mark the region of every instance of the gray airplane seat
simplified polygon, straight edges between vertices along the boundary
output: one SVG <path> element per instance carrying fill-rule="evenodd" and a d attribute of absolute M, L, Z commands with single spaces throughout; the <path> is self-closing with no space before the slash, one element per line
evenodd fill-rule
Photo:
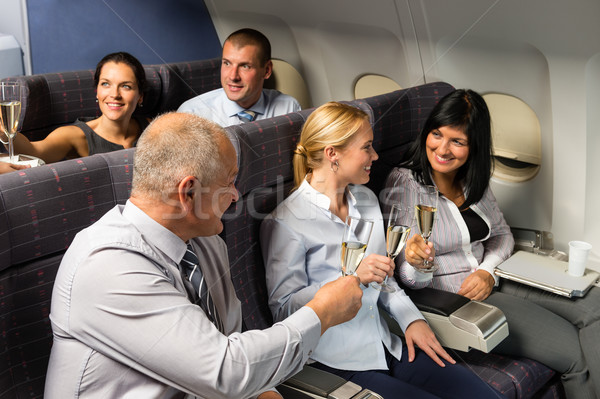
<path fill-rule="evenodd" d="M 94 222 L 118 203 L 124 203 L 128 197 L 131 184 L 132 163 L 134 150 L 129 149 L 61 162 L 0 175 L 0 288 L 2 298 L 0 305 L 0 398 L 43 398 L 45 379 L 53 337 L 49 318 L 51 294 L 54 281 L 62 256 L 77 233 Z"/>

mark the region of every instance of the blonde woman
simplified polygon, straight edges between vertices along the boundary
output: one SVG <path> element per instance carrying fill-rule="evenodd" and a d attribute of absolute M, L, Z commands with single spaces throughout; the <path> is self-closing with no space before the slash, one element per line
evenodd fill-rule
<path fill-rule="evenodd" d="M 362 306 L 355 319 L 327 330 L 310 357 L 316 367 L 332 372 L 380 394 L 386 398 L 496 398 L 500 395 L 470 371 L 456 363 L 442 347 L 416 307 L 391 278 L 388 282 L 400 290 L 394 293 L 383 293 L 369 286 L 371 282 L 381 283 L 386 275 L 393 276 L 394 264 L 386 257 L 383 221 L 376 195 L 362 185 L 369 181 L 371 164 L 379 158 L 372 146 L 373 134 L 368 117 L 363 111 L 346 104 L 330 102 L 316 109 L 305 122 L 294 158 L 295 189 L 262 223 L 260 236 L 263 255 L 265 260 L 269 305 L 276 321 L 282 320 L 306 304 L 322 285 L 340 277 L 340 245 L 347 215 L 356 215 L 376 221 L 367 252 L 357 271 L 363 290 Z M 399 324 L 405 334 L 406 344 L 390 332 L 378 310 L 384 308 Z"/>

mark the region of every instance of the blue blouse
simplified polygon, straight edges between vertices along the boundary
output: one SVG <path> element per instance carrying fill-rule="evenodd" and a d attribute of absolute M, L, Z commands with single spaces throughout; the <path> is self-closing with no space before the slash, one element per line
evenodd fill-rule
<path fill-rule="evenodd" d="M 260 237 L 263 255 L 266 265 L 266 278 L 269 297 L 269 305 L 276 321 L 282 320 L 309 302 L 321 286 L 341 276 L 341 243 L 345 222 L 329 211 L 330 200 L 327 196 L 318 192 L 306 181 L 275 209 L 262 223 Z M 388 311 L 404 331 L 411 322 L 424 318 L 403 290 L 389 294 L 362 285 L 363 292 L 362 305 L 355 319 L 329 329 L 324 333 L 310 358 L 331 367 L 347 370 L 364 370 L 387 369 L 384 347 L 399 360 L 402 353 L 402 343 L 399 337 L 391 334 L 379 310 L 379 306 Z M 373 192 L 363 186 L 350 186 L 346 193 L 349 206 L 349 214 L 373 220 L 375 223 L 365 256 L 374 253 L 385 255 L 385 234 L 382 216 L 377 199 Z M 398 287 L 396 282 L 391 279 L 387 282 Z"/>

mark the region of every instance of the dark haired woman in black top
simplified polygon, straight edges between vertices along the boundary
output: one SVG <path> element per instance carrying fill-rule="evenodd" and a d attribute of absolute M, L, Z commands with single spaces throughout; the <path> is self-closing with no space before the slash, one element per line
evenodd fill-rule
<path fill-rule="evenodd" d="M 511 334 L 494 350 L 499 353 L 524 356 L 537 360 L 560 372 L 568 398 L 596 398 L 593 382 L 599 385 L 600 357 L 597 339 L 600 334 L 600 298 L 598 289 L 594 288 L 583 298 L 571 300 L 543 291 L 508 281 L 499 282 L 493 269 L 512 254 L 514 242 L 510 229 L 489 187 L 492 169 L 491 121 L 486 103 L 479 94 L 471 90 L 457 90 L 443 97 L 430 114 L 419 136 L 408 154 L 408 158 L 390 173 L 386 186 L 391 195 L 383 206 L 389 208 L 394 201 L 411 207 L 417 205 L 419 188 L 423 185 L 435 185 L 441 194 L 437 206 L 436 218 L 428 246 L 418 234 L 408 242 L 404 252 L 399 255 L 399 276 L 404 284 L 413 288 L 432 287 L 461 294 L 468 298 L 487 302 L 504 311 Z M 435 272 L 423 272 L 424 258 L 434 262 L 438 268 Z"/>
<path fill-rule="evenodd" d="M 142 104 L 146 80 L 142 64 L 133 56 L 124 52 L 108 54 L 97 65 L 94 77 L 97 91 L 97 100 L 102 115 L 97 118 L 78 119 L 74 124 L 57 128 L 42 140 L 31 142 L 24 135 L 19 133 L 14 140 L 15 152 L 35 156 L 42 159 L 47 163 L 55 162 L 68 158 L 73 158 L 87 156 L 96 153 L 105 152 L 134 147 L 141 133 L 148 123 L 146 118 L 131 118 L 135 109 Z"/>

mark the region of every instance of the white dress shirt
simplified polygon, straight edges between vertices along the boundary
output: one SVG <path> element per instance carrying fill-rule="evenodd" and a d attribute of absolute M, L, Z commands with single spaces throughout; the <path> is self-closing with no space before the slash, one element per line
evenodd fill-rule
<path fill-rule="evenodd" d="M 345 222 L 329 211 L 330 199 L 318 192 L 305 180 L 302 185 L 277 207 L 262 223 L 260 233 L 261 246 L 265 262 L 269 304 L 275 320 L 283 320 L 306 304 L 323 284 L 341 277 L 341 244 Z M 401 359 L 402 343 L 399 337 L 391 334 L 379 311 L 378 304 L 391 314 L 404 331 L 409 324 L 424 317 L 403 291 L 387 294 L 370 287 L 363 287 L 362 307 L 355 318 L 350 321 L 328 329 L 311 355 L 311 359 L 332 367 L 345 370 L 364 370 L 387 369 L 384 350 L 384 345 L 397 359 Z M 385 233 L 377 198 L 366 186 L 350 186 L 346 192 L 350 215 L 357 215 L 375 222 L 365 257 L 374 252 L 385 256 Z M 389 282 L 397 287 L 397 283 L 390 278 Z"/>
<path fill-rule="evenodd" d="M 286 320 L 266 330 L 241 333 L 241 308 L 230 278 L 226 246 L 219 236 L 192 239 L 192 243 L 227 334 L 221 334 L 200 308 L 189 300 L 178 266 L 186 250 L 186 243 L 152 219 L 130 201 L 124 206 L 116 206 L 97 222 L 77 235 L 64 257 L 59 269 L 52 294 L 51 319 L 54 338 L 46 383 L 45 398 L 181 398 L 183 392 L 203 398 L 247 398 L 276 385 L 300 370 L 319 340 L 321 327 L 319 319 L 312 309 L 305 307 Z"/>
<path fill-rule="evenodd" d="M 244 122 L 236 115 L 241 111 L 246 110 L 235 102 L 228 99 L 226 94 L 223 88 L 219 88 L 195 97 L 186 101 L 179 107 L 178 112 L 192 113 L 213 121 L 223 127 L 240 124 Z M 256 113 L 255 120 L 265 119 L 294 112 L 299 111 L 301 108 L 297 100 L 290 96 L 282 93 L 276 90 L 268 89 L 263 89 L 262 95 L 258 101 L 248 109 Z"/>

